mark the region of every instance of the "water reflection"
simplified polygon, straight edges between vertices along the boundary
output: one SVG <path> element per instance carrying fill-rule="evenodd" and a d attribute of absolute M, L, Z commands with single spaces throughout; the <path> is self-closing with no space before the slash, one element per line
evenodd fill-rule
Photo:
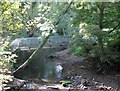
<path fill-rule="evenodd" d="M 63 68 L 60 63 L 56 64 L 55 70 L 57 71 L 55 72 L 56 74 L 57 79 L 60 79 L 61 77 Z"/>
<path fill-rule="evenodd" d="M 48 58 L 48 56 L 52 53 L 62 50 L 62 48 L 51 48 L 47 49 L 43 49 L 40 53 L 37 54 L 35 58 L 34 57 L 30 63 L 29 63 L 28 67 L 23 70 L 20 71 L 15 74 L 16 77 L 23 79 L 33 79 L 33 80 L 37 78 L 42 79 L 50 80 L 55 81 L 59 80 L 61 78 L 62 70 L 63 69 L 61 65 L 59 63 L 57 64 L 54 63 L 53 60 Z M 26 60 L 26 55 L 31 55 L 27 52 L 23 52 L 25 57 L 20 56 L 19 61 L 22 60 Z"/>
<path fill-rule="evenodd" d="M 55 80 L 52 78 L 55 78 L 55 64 L 53 62 L 49 61 L 48 61 L 45 63 L 43 64 L 45 65 L 43 74 L 40 74 L 43 76 L 41 78 L 52 80 Z"/>

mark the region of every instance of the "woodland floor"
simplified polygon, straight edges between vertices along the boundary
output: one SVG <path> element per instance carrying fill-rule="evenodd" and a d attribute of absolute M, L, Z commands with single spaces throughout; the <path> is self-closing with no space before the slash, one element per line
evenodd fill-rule
<path fill-rule="evenodd" d="M 113 91 L 120 91 L 120 72 L 116 72 L 114 71 L 102 73 L 97 73 L 94 68 L 93 62 L 88 59 L 89 58 L 78 57 L 73 54 L 71 54 L 67 51 L 69 50 L 64 50 L 56 53 L 55 52 L 56 57 L 52 59 L 56 60 L 54 61 L 57 62 L 61 63 L 61 65 L 62 65 L 64 69 L 63 68 L 63 73 L 66 73 L 63 76 L 64 79 L 67 79 L 72 81 L 72 84 L 69 86 L 77 88 L 88 89 L 88 91 L 89 91 L 90 88 L 90 91 L 96 90 Z M 108 71 L 110 71 L 109 69 Z"/>

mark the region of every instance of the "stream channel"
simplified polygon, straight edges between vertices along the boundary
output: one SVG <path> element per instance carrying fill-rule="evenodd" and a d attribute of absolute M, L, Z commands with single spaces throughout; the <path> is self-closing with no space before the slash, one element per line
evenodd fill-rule
<path fill-rule="evenodd" d="M 61 66 L 62 67 L 59 63 L 55 63 L 51 58 L 49 58 L 50 55 L 56 52 L 60 51 L 64 49 L 63 47 L 56 47 L 52 48 L 50 47 L 48 48 L 44 48 L 38 53 L 36 55 L 28 65 L 23 69 L 17 72 L 14 76 L 17 78 L 30 81 L 35 81 L 33 82 L 37 81 L 37 83 L 42 84 L 44 84 L 44 81 L 50 83 L 57 83 L 55 82 L 61 79 L 62 72 L 62 70 Z M 23 50 L 25 51 L 20 51 L 19 54 L 18 61 L 17 59 L 17 64 L 15 64 L 16 67 L 23 63 L 33 52 L 33 50 Z M 60 70 L 56 69 L 58 68 L 59 68 L 60 66 Z"/>

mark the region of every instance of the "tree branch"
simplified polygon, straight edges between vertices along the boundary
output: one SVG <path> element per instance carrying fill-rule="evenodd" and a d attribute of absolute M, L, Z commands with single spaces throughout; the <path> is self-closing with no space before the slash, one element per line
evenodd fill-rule
<path fill-rule="evenodd" d="M 120 23 L 117 24 L 119 25 L 117 25 L 110 31 L 107 33 L 111 33 L 115 30 L 120 27 Z"/>
<path fill-rule="evenodd" d="M 73 0 L 72 0 L 66 10 L 60 15 L 59 14 L 59 18 L 58 21 L 54 24 L 57 25 L 59 23 L 63 15 L 64 16 L 66 14 L 70 7 L 73 2 Z"/>

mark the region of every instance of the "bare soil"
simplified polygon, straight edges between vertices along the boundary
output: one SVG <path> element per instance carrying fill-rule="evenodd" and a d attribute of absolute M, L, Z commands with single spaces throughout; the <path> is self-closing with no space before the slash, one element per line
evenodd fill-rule
<path fill-rule="evenodd" d="M 53 58 L 54 61 L 58 63 L 58 61 L 62 65 L 64 69 L 63 70 L 64 75 L 63 76 L 64 79 L 68 79 L 72 81 L 72 85 L 69 85 L 75 88 L 80 88 L 84 87 L 84 89 L 91 89 L 91 91 L 96 90 L 113 91 L 120 91 L 120 72 L 116 72 L 112 71 L 107 73 L 106 72 L 98 74 L 95 70 L 94 68 L 95 62 L 93 66 L 93 61 L 90 61 L 89 58 L 85 57 L 77 57 L 76 55 L 69 53 L 67 49 L 56 53 L 55 54 L 55 58 Z M 81 84 L 85 83 L 86 81 L 86 85 L 81 86 Z M 84 81 L 84 82 L 81 81 L 85 80 Z M 108 71 L 110 71 L 109 69 Z"/>

